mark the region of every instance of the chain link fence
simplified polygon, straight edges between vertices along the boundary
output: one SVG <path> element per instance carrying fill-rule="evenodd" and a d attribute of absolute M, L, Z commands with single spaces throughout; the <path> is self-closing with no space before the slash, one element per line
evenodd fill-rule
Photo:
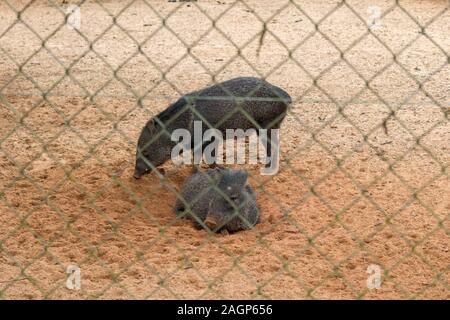
<path fill-rule="evenodd" d="M 449 298 L 449 167 L 450 125 L 449 51 L 450 1 L 233 1 L 28 1 L 2 0 L 0 31 L 1 168 L 0 298 L 249 298 Z M 294 99 L 281 129 L 281 170 L 274 176 L 262 177 L 255 168 L 247 165 L 261 211 L 261 224 L 248 231 L 225 235 L 194 229 L 189 223 L 176 217 L 172 209 L 189 169 L 170 167 L 165 175 L 151 175 L 135 182 L 132 177 L 137 136 L 145 122 L 185 93 L 236 76 L 260 76 L 285 89 Z"/>

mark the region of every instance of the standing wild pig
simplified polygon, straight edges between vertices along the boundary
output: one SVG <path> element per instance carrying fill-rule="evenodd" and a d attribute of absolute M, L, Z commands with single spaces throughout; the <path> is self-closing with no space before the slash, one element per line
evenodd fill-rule
<path fill-rule="evenodd" d="M 286 114 L 287 108 L 291 101 L 289 94 L 277 87 L 261 79 L 250 77 L 241 77 L 226 81 L 204 89 L 187 94 L 156 116 L 148 121 L 142 130 L 138 141 L 134 177 L 138 178 L 164 163 L 171 158 L 172 149 L 176 144 L 171 139 L 171 135 L 174 130 L 182 128 L 187 130 L 193 134 L 193 121 L 200 121 L 204 124 L 202 128 L 203 132 L 209 128 L 218 129 L 224 136 L 227 129 L 278 129 Z M 271 156 L 271 143 L 267 143 L 267 156 Z M 267 140 L 271 142 L 272 138 L 269 133 Z M 194 148 L 193 140 L 190 147 Z"/>
<path fill-rule="evenodd" d="M 201 222 L 207 225 L 210 229 L 215 231 L 224 230 L 232 232 L 243 230 L 250 229 L 260 221 L 258 208 L 256 202 L 256 197 L 251 187 L 247 183 L 247 179 L 248 175 L 246 171 L 222 169 L 217 168 L 198 172 L 190 176 L 187 180 L 175 205 L 175 210 L 178 215 L 182 214 L 193 221 L 196 227 L 201 227 Z"/>

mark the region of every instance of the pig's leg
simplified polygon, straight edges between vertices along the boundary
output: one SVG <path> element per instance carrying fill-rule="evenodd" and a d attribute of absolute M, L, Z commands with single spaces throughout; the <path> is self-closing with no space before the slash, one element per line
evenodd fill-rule
<path fill-rule="evenodd" d="M 272 156 L 273 148 L 277 148 L 279 147 L 275 145 L 276 141 L 277 140 L 274 140 L 275 135 L 273 131 L 272 130 L 274 129 L 279 130 L 279 129 L 281 122 L 278 122 L 271 127 L 267 129 L 267 135 L 265 135 L 261 136 L 262 142 L 263 144 L 266 148 L 266 159 L 272 159 Z M 267 168 L 271 166 L 270 162 L 266 162 L 268 163 L 265 163 L 265 167 Z M 270 126 L 265 126 L 268 127 Z"/>

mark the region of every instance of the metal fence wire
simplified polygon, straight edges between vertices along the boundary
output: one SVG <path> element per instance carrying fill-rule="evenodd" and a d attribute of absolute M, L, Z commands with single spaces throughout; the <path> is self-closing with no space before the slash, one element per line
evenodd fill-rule
<path fill-rule="evenodd" d="M 1 110 L 0 149 L 1 169 L 0 298 L 251 298 L 448 298 L 450 269 L 449 232 L 450 198 L 449 168 L 450 124 L 449 56 L 450 1 L 247 1 L 54 1 L 2 0 L 0 11 L 0 98 Z M 170 211 L 190 170 L 171 166 L 166 175 L 152 174 L 136 182 L 132 177 L 137 136 L 147 120 L 188 92 L 236 76 L 257 76 L 285 88 L 293 100 L 281 129 L 281 157 L 279 173 L 264 178 L 252 167 L 248 169 L 261 211 L 261 224 L 250 230 L 226 235 L 196 229 Z M 372 54 L 355 62 L 355 52 Z M 380 279 L 370 285 L 378 267 Z"/>

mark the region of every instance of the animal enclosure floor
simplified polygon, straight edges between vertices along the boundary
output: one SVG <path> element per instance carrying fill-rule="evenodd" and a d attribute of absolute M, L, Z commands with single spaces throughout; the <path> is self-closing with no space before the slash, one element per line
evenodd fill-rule
<path fill-rule="evenodd" d="M 450 63 L 450 14 L 447 1 L 413 1 L 376 1 L 382 13 L 381 27 L 368 34 L 364 22 L 374 1 L 361 0 L 335 1 L 200 1 L 193 3 L 158 1 L 85 1 L 81 7 L 81 33 L 64 25 L 65 3 L 60 10 L 41 0 L 32 2 L 20 15 L 24 23 L 16 23 L 17 16 L 3 0 L 0 7 L 0 299 L 172 298 L 295 299 L 313 298 L 418 299 L 449 299 L 450 275 L 450 167 Z M 165 163 L 166 177 L 163 181 L 152 174 L 136 181 L 132 176 L 136 140 L 144 123 L 183 94 L 212 84 L 212 74 L 217 82 L 240 76 L 261 76 L 287 91 L 295 101 L 281 129 L 281 161 L 278 175 L 261 177 L 258 166 L 247 166 L 261 211 L 261 222 L 254 230 L 227 235 L 215 235 L 193 228 L 188 221 L 175 219 L 172 209 L 178 191 L 191 170 Z M 81 268 L 81 291 L 66 289 L 66 267 L 73 264 Z M 373 264 L 380 266 L 383 277 L 380 289 L 367 289 L 368 267 Z M 17 11 L 25 7 L 28 1 L 8 0 Z M 267 22 L 267 31 L 260 46 L 261 19 Z M 311 19 L 321 21 L 317 33 Z M 118 15 L 115 26 L 111 15 Z"/>

